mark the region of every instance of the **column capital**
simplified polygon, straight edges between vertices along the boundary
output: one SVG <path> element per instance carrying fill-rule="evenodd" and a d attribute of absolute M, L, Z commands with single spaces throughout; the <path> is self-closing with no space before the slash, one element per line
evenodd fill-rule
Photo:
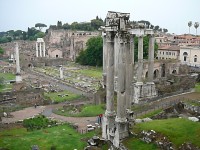
<path fill-rule="evenodd" d="M 115 32 L 111 31 L 107 31 L 106 34 L 106 42 L 114 42 Z"/>

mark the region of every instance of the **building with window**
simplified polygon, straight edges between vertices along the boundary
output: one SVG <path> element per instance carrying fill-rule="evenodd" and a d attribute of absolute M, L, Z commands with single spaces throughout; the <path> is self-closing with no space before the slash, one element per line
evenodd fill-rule
<path fill-rule="evenodd" d="M 190 66 L 200 67 L 200 47 L 194 47 L 186 46 L 182 46 L 184 47 L 180 47 L 180 60 L 182 64 L 186 64 Z"/>
<path fill-rule="evenodd" d="M 175 59 L 179 60 L 180 51 L 180 47 L 179 46 L 175 46 L 176 45 L 172 46 L 159 46 L 157 55 L 157 59 Z"/>

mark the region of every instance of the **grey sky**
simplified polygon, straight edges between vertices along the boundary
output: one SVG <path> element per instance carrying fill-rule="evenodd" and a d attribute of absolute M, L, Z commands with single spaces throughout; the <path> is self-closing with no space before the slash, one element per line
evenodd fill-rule
<path fill-rule="evenodd" d="M 150 21 L 154 25 L 158 25 L 163 28 L 167 28 L 170 33 L 174 33 L 179 34 L 188 33 L 188 27 L 187 25 L 188 21 L 196 22 L 200 22 L 200 0 L 0 0 L 0 31 L 6 31 L 12 29 L 16 30 L 19 29 L 27 31 L 27 27 L 33 27 L 37 23 L 44 23 L 49 26 L 51 24 L 56 24 L 59 19 L 63 23 L 71 23 L 75 21 L 80 22 L 89 21 L 97 16 L 97 15 L 103 19 L 104 19 L 106 15 L 109 10 L 115 11 L 126 12 L 131 13 L 131 20 L 146 20 Z M 191 27 L 191 33 L 195 34 L 195 30 L 194 27 Z M 200 28 L 198 33 L 200 35 Z"/>

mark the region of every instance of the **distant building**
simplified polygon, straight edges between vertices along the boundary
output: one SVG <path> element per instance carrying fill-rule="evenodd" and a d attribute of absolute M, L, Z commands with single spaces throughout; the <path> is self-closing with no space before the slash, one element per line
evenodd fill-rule
<path fill-rule="evenodd" d="M 180 52 L 180 47 L 178 46 L 159 46 L 157 55 L 157 59 L 175 59 L 179 60 Z"/>
<path fill-rule="evenodd" d="M 182 46 L 180 49 L 180 60 L 182 64 L 186 64 L 190 66 L 200 67 L 200 47 L 183 46 Z"/>

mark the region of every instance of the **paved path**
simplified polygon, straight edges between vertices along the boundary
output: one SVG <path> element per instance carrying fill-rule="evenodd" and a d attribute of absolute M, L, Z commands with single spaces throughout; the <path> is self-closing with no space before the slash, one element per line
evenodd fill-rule
<path fill-rule="evenodd" d="M 57 105 L 39 106 L 36 108 L 32 107 L 26 108 L 22 110 L 13 112 L 10 114 L 14 117 L 10 118 L 8 118 L 2 117 L 2 123 L 15 123 L 15 122 L 24 120 L 24 119 L 32 117 L 36 115 L 41 114 L 45 115 L 47 117 L 51 117 L 58 121 L 67 122 L 78 125 L 78 129 L 79 131 L 84 130 L 86 130 L 88 124 L 90 124 L 94 125 L 94 124 L 96 121 L 96 117 L 67 117 L 54 114 L 52 111 L 53 108 L 61 107 L 64 104 L 55 104 Z"/>

